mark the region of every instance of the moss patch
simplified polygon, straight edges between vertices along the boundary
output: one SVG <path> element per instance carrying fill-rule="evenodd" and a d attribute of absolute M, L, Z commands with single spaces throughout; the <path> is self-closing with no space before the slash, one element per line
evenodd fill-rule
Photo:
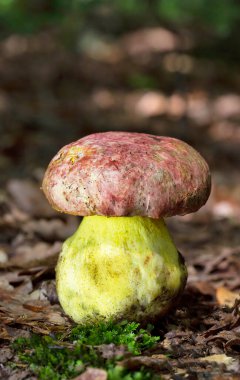
<path fill-rule="evenodd" d="M 28 365 L 33 372 L 37 375 L 40 380 L 62 380 L 72 378 L 83 372 L 88 367 L 102 368 L 106 370 L 108 375 L 108 379 L 113 380 L 123 379 L 128 380 L 135 379 L 141 380 L 154 379 L 154 374 L 143 369 L 140 371 L 130 371 L 117 365 L 117 360 L 121 359 L 121 356 L 114 356 L 110 359 L 105 359 L 99 347 L 104 344 L 108 344 L 112 343 L 117 346 L 124 345 L 132 355 L 138 355 L 144 350 L 153 346 L 160 338 L 151 334 L 152 325 L 145 329 L 141 329 L 137 323 L 133 322 L 130 323 L 124 322 L 116 324 L 109 322 L 100 324 L 93 326 L 76 326 L 66 337 L 60 336 L 39 336 L 33 335 L 30 339 L 22 338 L 17 339 L 13 344 L 13 349 L 18 356 L 20 366 L 24 363 Z"/>

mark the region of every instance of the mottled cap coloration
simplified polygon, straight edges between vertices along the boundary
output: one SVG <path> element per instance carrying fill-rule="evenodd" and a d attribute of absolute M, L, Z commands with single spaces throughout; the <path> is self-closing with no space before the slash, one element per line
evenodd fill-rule
<path fill-rule="evenodd" d="M 90 135 L 63 147 L 51 161 L 46 172 L 43 183 L 43 191 L 53 207 L 62 212 L 77 215 L 131 216 L 136 215 L 158 218 L 197 211 L 207 200 L 210 192 L 211 182 L 209 169 L 206 162 L 197 151 L 184 142 L 177 139 L 138 133 L 114 132 L 104 132 Z"/>

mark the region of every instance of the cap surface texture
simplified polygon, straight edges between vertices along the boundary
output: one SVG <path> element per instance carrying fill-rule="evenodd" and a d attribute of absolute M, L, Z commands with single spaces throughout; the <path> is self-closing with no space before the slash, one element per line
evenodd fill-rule
<path fill-rule="evenodd" d="M 184 142 L 174 138 L 157 136 L 139 133 L 117 132 L 105 132 L 90 135 L 63 147 L 51 161 L 45 174 L 43 182 L 43 190 L 51 205 L 59 211 L 76 215 L 132 216 L 137 215 L 157 218 L 175 215 L 181 215 L 196 211 L 207 201 L 210 192 L 211 184 L 210 173 L 207 163 L 197 151 Z"/>

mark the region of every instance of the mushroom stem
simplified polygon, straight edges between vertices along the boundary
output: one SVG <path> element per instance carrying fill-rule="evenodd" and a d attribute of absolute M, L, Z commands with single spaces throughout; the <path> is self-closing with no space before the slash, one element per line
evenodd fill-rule
<path fill-rule="evenodd" d="M 152 320 L 161 315 L 165 314 L 174 303 L 185 286 L 187 275 L 186 268 L 170 236 L 163 219 L 158 220 L 139 216 L 125 217 L 86 216 L 82 221 L 77 231 L 64 244 L 56 270 L 57 280 L 57 289 L 60 302 L 64 310 L 76 323 L 95 323 L 100 320 L 118 320 L 122 318 L 137 321 Z"/>

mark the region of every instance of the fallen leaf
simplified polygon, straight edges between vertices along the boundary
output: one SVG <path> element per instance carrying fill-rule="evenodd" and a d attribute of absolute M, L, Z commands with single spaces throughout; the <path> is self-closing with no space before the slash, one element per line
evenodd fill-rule
<path fill-rule="evenodd" d="M 23 226 L 23 230 L 27 233 L 31 232 L 38 236 L 46 241 L 50 242 L 58 240 L 62 240 L 63 241 L 73 234 L 76 230 L 78 226 L 79 222 L 77 217 L 70 216 L 66 216 L 64 220 L 57 218 L 52 219 L 48 220 L 44 219 L 38 219 L 40 220 L 33 219 L 26 222 Z"/>
<path fill-rule="evenodd" d="M 46 317 L 48 321 L 52 324 L 57 325 L 64 325 L 66 324 L 66 320 L 63 318 L 59 312 L 58 310 L 58 312 L 54 312 L 48 313 Z"/>
<path fill-rule="evenodd" d="M 35 217 L 49 217 L 56 216 L 57 212 L 52 209 L 46 200 L 38 185 L 33 183 L 34 182 L 27 180 L 23 180 L 13 179 L 8 182 L 7 187 L 8 192 L 13 199 L 17 206 L 22 210 L 28 214 Z"/>
<path fill-rule="evenodd" d="M 216 298 L 219 304 L 219 305 L 224 306 L 233 307 L 237 299 L 240 298 L 240 294 L 233 292 L 224 287 L 220 287 L 216 289 Z"/>
<path fill-rule="evenodd" d="M 44 302 L 39 302 L 35 301 L 34 304 L 30 303 L 23 303 L 23 306 L 24 308 L 34 312 L 39 312 L 44 310 L 44 307 L 45 309 L 47 304 L 48 306 L 48 303 L 44 304 Z"/>
<path fill-rule="evenodd" d="M 8 327 L 22 326 L 26 327 L 30 327 L 31 331 L 42 334 L 48 334 L 51 332 L 59 331 L 68 328 L 70 324 L 67 318 L 62 315 L 62 310 L 59 305 L 52 305 L 47 301 L 36 301 L 36 307 L 30 297 L 31 296 L 23 296 L 16 293 L 12 295 L 11 303 L 9 300 L 0 300 L 0 321 L 3 325 L 3 329 L 1 331 L 1 336 L 5 339 L 11 339 L 7 330 Z"/>
<path fill-rule="evenodd" d="M 39 242 L 34 245 L 26 244 L 19 246 L 16 250 L 14 255 L 8 262 L 6 266 L 14 266 L 20 268 L 28 268 L 47 265 L 48 266 L 54 266 L 57 261 L 60 250 L 61 252 L 62 243 L 57 241 L 52 245 L 50 245 L 44 242 Z"/>
<path fill-rule="evenodd" d="M 190 286 L 195 290 L 201 294 L 204 295 L 214 296 L 215 294 L 215 290 L 213 286 L 210 282 L 204 281 L 194 281 L 189 283 L 188 286 Z"/>
<path fill-rule="evenodd" d="M 226 342 L 225 347 L 226 350 L 234 350 L 235 348 L 235 351 L 240 352 L 240 336 L 236 336 Z"/>
<path fill-rule="evenodd" d="M 228 371 L 232 371 L 236 373 L 239 373 L 240 368 L 240 364 L 239 359 L 235 358 L 233 358 L 224 354 L 214 354 L 216 355 L 212 355 L 202 358 L 197 359 L 203 362 L 207 361 L 205 362 L 220 364 L 218 365 L 224 364 L 224 365 Z"/>
<path fill-rule="evenodd" d="M 79 376 L 78 376 L 71 380 L 107 380 L 107 373 L 105 370 L 96 368 L 87 368 L 87 370 Z"/>
<path fill-rule="evenodd" d="M 11 375 L 6 378 L 9 380 L 38 380 L 33 374 L 31 370 L 27 369 L 23 369 L 19 370 L 14 370 L 11 374 Z M 25 368 L 26 368 L 26 366 L 22 367 Z M 4 377 L 3 379 L 5 379 Z"/>
<path fill-rule="evenodd" d="M 0 363 L 2 364 L 6 362 L 13 357 L 13 354 L 10 348 L 6 347 L 2 347 L 4 348 L 1 348 L 0 355 Z"/>
<path fill-rule="evenodd" d="M 7 325 L 3 324 L 0 323 L 0 339 L 4 340 L 11 341 L 19 337 L 23 337 L 27 338 L 30 336 L 30 332 L 26 330 L 22 329 L 18 327 L 18 328 L 11 327 Z"/>
<path fill-rule="evenodd" d="M 14 289 L 14 288 L 11 284 L 10 286 L 9 280 L 5 279 L 7 278 L 0 277 L 0 292 L 1 294 L 1 289 L 5 290 L 6 291 L 13 291 Z"/>
<path fill-rule="evenodd" d="M 151 358 L 155 359 L 166 360 L 168 359 L 166 355 L 160 354 L 153 354 L 155 355 L 151 355 Z"/>
<path fill-rule="evenodd" d="M 51 304 L 55 304 L 58 303 L 58 298 L 56 290 L 56 285 L 54 280 L 49 280 L 47 281 L 43 281 L 38 289 L 31 293 L 31 299 L 34 300 L 48 300 Z"/>
<path fill-rule="evenodd" d="M 99 346 L 98 345 L 98 350 L 101 354 L 102 357 L 106 359 L 111 359 L 116 357 L 125 356 L 128 352 L 125 346 L 121 345 L 120 346 L 116 346 L 116 345 L 112 343 L 110 344 L 103 344 Z"/>
<path fill-rule="evenodd" d="M 200 361 L 215 362 L 220 364 L 224 364 L 227 365 L 231 364 L 234 360 L 233 358 L 228 356 L 224 354 L 214 354 L 216 355 L 212 355 L 201 358 L 199 358 Z"/>
<path fill-rule="evenodd" d="M 118 364 L 132 370 L 138 369 L 142 367 L 142 366 L 156 370 L 161 371 L 159 370 L 168 369 L 169 371 L 170 367 L 167 358 L 168 357 L 161 358 L 157 358 L 145 356 L 138 356 L 136 357 L 131 357 L 118 362 Z"/>
<path fill-rule="evenodd" d="M 6 252 L 4 250 L 0 249 L 0 263 L 4 263 L 7 262 L 8 258 L 8 256 Z"/>

